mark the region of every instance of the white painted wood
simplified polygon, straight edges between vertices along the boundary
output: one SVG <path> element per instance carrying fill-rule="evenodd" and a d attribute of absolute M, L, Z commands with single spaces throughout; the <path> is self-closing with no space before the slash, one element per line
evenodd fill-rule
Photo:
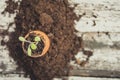
<path fill-rule="evenodd" d="M 6 30 L 8 27 L 9 23 L 14 22 L 14 16 L 15 18 L 16 14 L 11 14 L 7 13 L 4 15 L 0 14 L 0 30 Z M 0 3 L 0 13 L 3 12 L 6 6 L 6 5 L 5 1 L 7 0 L 1 0 Z M 10 28 L 9 32 L 14 31 L 15 25 L 14 25 Z"/>
<path fill-rule="evenodd" d="M 9 39 L 9 36 L 7 35 L 3 36 L 0 36 L 0 72 L 5 71 L 14 71 L 15 70 L 17 66 L 14 60 L 9 56 L 9 52 L 7 48 L 7 46 L 2 46 L 1 44 L 1 40 L 4 40 L 6 43 Z M 10 14 L 6 13 L 5 15 L 0 14 L 0 33 L 4 30 L 8 29 L 8 27 L 9 23 L 14 22 L 14 16 L 15 18 L 16 14 Z M 1 0 L 0 3 L 0 13 L 5 9 L 6 5 L 5 1 L 7 0 Z M 14 31 L 15 25 L 12 25 L 11 28 L 10 27 L 8 31 L 10 32 Z"/>
<path fill-rule="evenodd" d="M 107 70 L 120 71 L 119 69 L 120 65 L 119 66 L 120 62 L 120 34 L 118 33 L 110 33 L 107 35 L 104 33 L 79 33 L 77 34 L 83 38 L 83 46 L 85 50 L 88 50 L 93 51 L 93 56 L 90 57 L 89 62 L 90 63 L 88 63 L 83 67 L 79 66 L 81 65 L 75 64 L 75 61 L 71 61 L 71 63 L 70 64 L 74 66 L 75 70 L 76 68 L 80 69 L 84 69 L 99 70 Z M 77 61 L 81 61 L 81 62 L 86 60 L 87 56 L 82 53 L 84 52 L 80 52 L 75 56 L 77 60 Z"/>
<path fill-rule="evenodd" d="M 75 7 L 75 12 L 78 16 L 81 15 L 81 19 L 79 21 L 75 21 L 75 28 L 81 33 L 78 33 L 79 36 L 82 35 L 83 43 L 84 41 L 83 48 L 84 46 L 85 50 L 89 50 L 94 52 L 92 57 L 90 57 L 89 63 L 86 64 L 85 67 L 80 67 L 79 65 L 75 64 L 74 63 L 74 61 L 70 63 L 76 65 L 75 66 L 75 68 L 85 69 L 89 69 L 106 70 L 114 70 L 119 71 L 120 51 L 120 31 L 120 0 L 70 0 L 68 1 L 72 4 L 78 4 L 76 8 Z M 76 54 L 76 58 L 80 60 L 78 61 L 82 61 L 86 60 L 87 56 L 83 55 L 82 51 L 81 53 L 80 51 L 77 56 Z M 101 32 L 109 32 L 109 34 L 107 35 L 104 33 Z M 99 34 L 96 32 L 100 32 Z"/>
<path fill-rule="evenodd" d="M 1 41 L 4 40 L 6 43 L 9 39 L 9 36 L 7 35 L 3 36 L 0 36 L 0 80 L 23 80 L 21 79 L 26 80 L 30 80 L 25 78 L 24 77 L 23 79 L 23 74 L 14 74 L 14 77 L 11 73 L 10 75 L 9 72 L 15 72 L 17 67 L 16 62 L 9 56 L 9 52 L 7 46 L 6 45 L 4 46 L 1 45 Z M 16 14 L 10 14 L 6 13 L 5 15 L 0 14 L 0 33 L 2 33 L 2 31 L 6 30 L 7 28 L 9 33 L 10 32 L 13 32 L 15 27 L 15 25 L 13 25 L 8 29 L 8 28 L 9 23 L 14 22 L 14 16 L 15 18 Z M 5 1 L 7 0 L 0 0 L 0 13 L 5 9 L 6 5 Z M 19 71 L 22 72 L 24 71 Z M 8 74 L 3 74 L 6 73 Z M 22 76 L 22 77 L 18 77 L 21 76 Z"/>
<path fill-rule="evenodd" d="M 89 77 L 79 77 L 71 76 L 71 78 L 70 76 L 68 80 L 120 80 L 120 79 L 108 78 L 101 78 Z"/>
<path fill-rule="evenodd" d="M 71 76 L 68 78 L 65 79 L 68 80 L 120 80 L 119 78 L 103 78 L 89 77 L 81 77 Z M 0 77 L 0 80 L 31 80 L 29 78 L 15 77 Z M 59 78 L 55 78 L 52 80 L 64 80 L 60 78 Z"/>
<path fill-rule="evenodd" d="M 103 49 L 95 49 L 94 48 L 93 53 L 94 51 L 93 56 L 90 57 L 89 62 L 90 63 L 85 63 L 87 64 L 83 67 L 82 67 L 74 62 L 75 61 L 71 61 L 71 65 L 73 65 L 75 69 L 86 69 L 93 70 L 91 69 L 96 70 L 109 70 L 116 71 L 120 71 L 119 69 L 120 65 L 119 66 L 120 62 L 120 50 L 114 50 L 105 48 Z M 75 59 L 79 59 L 79 61 L 84 61 L 86 57 L 85 58 L 82 54 L 84 53 L 81 52 L 76 55 L 78 57 Z"/>
<path fill-rule="evenodd" d="M 79 21 L 75 21 L 76 25 L 75 23 L 75 28 L 81 32 L 99 32 L 97 31 L 102 32 L 120 32 L 120 0 L 98 0 L 100 1 L 96 0 L 70 0 L 68 1 L 72 4 L 78 4 L 78 5 L 75 9 L 75 13 L 78 15 L 82 15 L 81 19 Z"/>
<path fill-rule="evenodd" d="M 120 80 L 119 78 L 104 78 L 92 77 L 82 77 L 70 76 L 69 78 L 67 77 L 63 78 L 66 80 Z M 55 78 L 52 80 L 62 80 L 64 79 L 59 78 Z"/>
<path fill-rule="evenodd" d="M 28 78 L 16 77 L 0 77 L 0 80 L 31 80 Z"/>
<path fill-rule="evenodd" d="M 90 32 L 91 33 L 87 32 L 89 33 L 77 33 L 77 35 L 82 37 L 84 41 L 82 42 L 84 42 L 84 46 L 92 49 L 94 48 L 95 50 L 95 48 L 99 49 L 103 48 L 108 47 L 112 49 L 112 48 L 115 49 L 120 49 L 120 33 L 98 33 L 92 32 L 94 33 Z"/>

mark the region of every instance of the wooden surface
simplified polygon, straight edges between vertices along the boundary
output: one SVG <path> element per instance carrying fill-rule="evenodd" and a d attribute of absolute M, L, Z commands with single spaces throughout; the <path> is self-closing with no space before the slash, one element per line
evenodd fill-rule
<path fill-rule="evenodd" d="M 120 17 L 120 0 L 98 0 L 100 1 L 96 0 L 68 0 L 71 1 L 72 4 L 78 4 L 78 5 L 75 10 L 76 14 L 79 15 L 83 15 L 79 21 L 77 22 L 76 23 L 76 29 L 77 29 L 82 32 L 99 32 L 97 31 L 102 32 L 119 32 L 120 30 L 120 19 L 119 21 Z"/>
<path fill-rule="evenodd" d="M 119 70 L 120 66 L 120 0 L 69 0 L 69 2 L 73 8 L 74 4 L 78 4 L 75 9 L 75 13 L 79 16 L 81 16 L 81 18 L 79 21 L 75 21 L 75 27 L 79 32 L 75 34 L 83 38 L 83 47 L 85 50 L 92 51 L 93 53 L 93 55 L 89 58 L 89 62 L 86 63 L 85 66 L 80 66 L 79 63 L 87 59 L 87 56 L 82 53 L 84 52 L 80 51 L 75 57 L 78 62 L 76 64 L 76 61 L 71 61 L 70 64 L 73 68 L 73 72 L 72 69 L 70 73 L 71 75 L 72 76 L 66 79 L 71 80 L 116 80 L 120 80 L 120 68 Z M 29 76 L 28 78 L 24 78 L 23 74 L 25 73 L 21 70 L 19 71 L 15 70 L 17 69 L 17 66 L 15 62 L 8 54 L 9 52 L 6 46 L 1 46 L 1 42 L 0 45 L 0 80 L 29 80 Z M 5 30 L 8 29 L 8 26 L 10 22 L 14 22 L 14 16 L 15 18 L 16 14 L 9 15 L 8 13 L 5 15 L 0 14 L 0 33 Z M 7 0 L 0 0 L 0 13 L 3 11 L 6 6 L 5 1 Z M 0 43 L 2 40 L 7 41 L 8 41 L 9 38 L 6 34 L 5 36 L 0 36 Z M 13 25 L 10 29 L 9 27 L 9 32 L 10 32 L 14 31 L 15 25 Z M 53 80 L 63 80 L 58 78 L 56 79 Z M 81 76 L 90 76 L 88 77 L 79 77 Z M 108 77 L 106 78 L 101 78 L 103 77 Z M 99 74 L 94 74 L 97 73 Z"/>
<path fill-rule="evenodd" d="M 75 9 L 76 14 L 82 16 L 80 20 L 79 21 L 75 21 L 75 28 L 80 32 L 76 33 L 83 38 L 83 43 L 84 41 L 83 47 L 87 50 L 93 51 L 93 56 L 90 57 L 89 63 L 84 66 L 86 67 L 80 67 L 80 69 L 89 69 L 106 70 L 112 70 L 119 71 L 120 63 L 120 27 L 120 0 L 84 0 L 71 0 L 71 4 L 78 4 Z M 85 59 L 85 56 L 81 54 L 83 53 L 81 52 L 80 51 L 76 58 L 79 59 L 81 58 L 82 60 L 82 55 Z"/>

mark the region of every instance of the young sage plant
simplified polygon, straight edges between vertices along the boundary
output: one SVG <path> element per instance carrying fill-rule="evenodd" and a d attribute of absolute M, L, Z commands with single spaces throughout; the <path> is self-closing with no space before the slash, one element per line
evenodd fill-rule
<path fill-rule="evenodd" d="M 36 50 L 37 49 L 37 45 L 39 42 L 40 40 L 41 42 L 41 38 L 38 36 L 34 37 L 34 41 L 33 42 L 31 41 L 26 40 L 24 37 L 20 36 L 19 39 L 21 42 L 25 42 L 29 43 L 27 50 L 28 55 L 31 56 L 32 54 L 32 50 Z"/>

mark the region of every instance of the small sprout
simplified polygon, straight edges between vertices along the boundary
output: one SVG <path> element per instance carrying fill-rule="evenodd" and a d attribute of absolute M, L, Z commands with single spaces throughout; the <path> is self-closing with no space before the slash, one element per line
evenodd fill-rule
<path fill-rule="evenodd" d="M 29 57 L 30 56 L 32 55 L 32 50 L 36 50 L 37 49 L 37 45 L 39 42 L 40 40 L 41 42 L 41 38 L 38 36 L 37 35 L 34 39 L 34 42 L 26 40 L 24 37 L 20 36 L 19 39 L 20 41 L 29 43 L 29 45 L 27 49 L 27 53 Z"/>
<path fill-rule="evenodd" d="M 23 37 L 21 36 L 20 35 L 19 40 L 23 42 L 27 40 Z"/>
<path fill-rule="evenodd" d="M 41 40 L 39 36 L 37 36 L 34 38 L 34 42 L 35 41 L 37 42 Z"/>
<path fill-rule="evenodd" d="M 32 43 L 31 42 L 30 46 L 32 50 L 36 50 L 37 48 L 36 44 Z"/>
<path fill-rule="evenodd" d="M 30 57 L 32 53 L 32 52 L 29 46 L 27 52 Z"/>

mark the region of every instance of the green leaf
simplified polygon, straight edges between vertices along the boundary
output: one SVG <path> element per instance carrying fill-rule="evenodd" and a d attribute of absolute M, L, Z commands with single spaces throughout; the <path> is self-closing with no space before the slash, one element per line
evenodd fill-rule
<path fill-rule="evenodd" d="M 37 36 L 34 38 L 34 42 L 35 41 L 37 42 L 41 40 L 39 36 Z"/>
<path fill-rule="evenodd" d="M 23 37 L 21 36 L 20 35 L 19 40 L 23 42 L 27 40 Z"/>
<path fill-rule="evenodd" d="M 37 48 L 37 46 L 33 43 L 30 44 L 31 49 L 36 50 Z"/>
<path fill-rule="evenodd" d="M 30 48 L 29 46 L 27 52 L 28 52 L 28 56 L 31 56 L 32 52 Z"/>

